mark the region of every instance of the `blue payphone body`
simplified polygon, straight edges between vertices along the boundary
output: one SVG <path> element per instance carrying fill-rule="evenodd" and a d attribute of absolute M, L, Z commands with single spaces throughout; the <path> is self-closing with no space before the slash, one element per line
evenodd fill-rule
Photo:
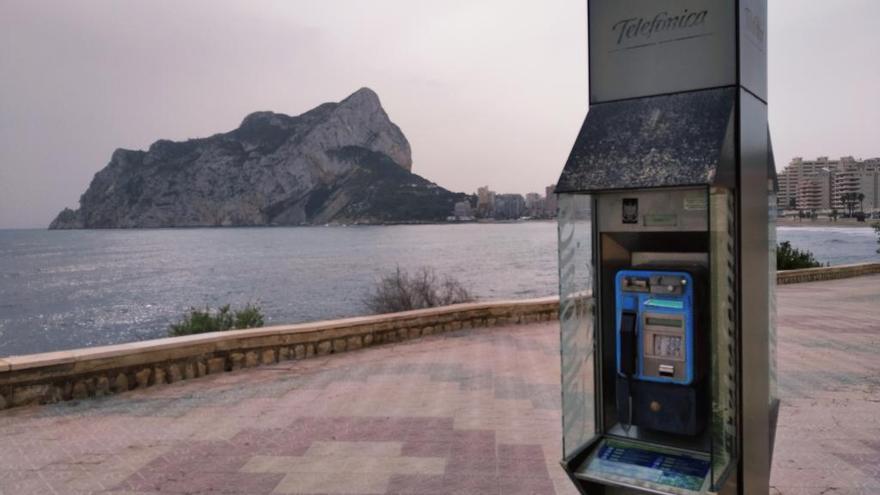
<path fill-rule="evenodd" d="M 615 277 L 617 400 L 622 424 L 628 426 L 635 425 L 646 429 L 682 435 L 697 435 L 703 428 L 705 351 L 700 325 L 697 300 L 702 274 L 694 269 L 658 269 L 645 267 L 620 270 Z"/>

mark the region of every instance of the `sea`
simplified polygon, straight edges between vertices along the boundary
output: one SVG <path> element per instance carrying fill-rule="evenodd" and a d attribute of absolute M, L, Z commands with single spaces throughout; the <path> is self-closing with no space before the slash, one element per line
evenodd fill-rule
<path fill-rule="evenodd" d="M 241 306 L 251 303 L 261 306 L 268 324 L 287 324 L 367 314 L 364 300 L 382 275 L 399 268 L 409 270 L 431 266 L 438 274 L 456 277 L 481 300 L 531 298 L 557 294 L 556 224 L 550 220 L 511 223 L 327 227 L 48 231 L 44 230 L 0 230 L 0 357 L 144 340 L 166 336 L 169 325 L 179 320 L 191 307 Z M 833 265 L 880 260 L 874 231 L 862 228 L 779 227 L 778 240 L 812 251 L 819 261 Z"/>

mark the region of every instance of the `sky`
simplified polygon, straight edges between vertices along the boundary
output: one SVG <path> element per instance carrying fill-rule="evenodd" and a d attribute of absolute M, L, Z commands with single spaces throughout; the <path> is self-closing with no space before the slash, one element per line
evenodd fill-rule
<path fill-rule="evenodd" d="M 94 174 L 106 165 L 115 148 L 144 149 L 159 138 L 181 140 L 233 130 L 252 111 L 267 110 L 296 115 L 327 101 L 338 101 L 363 86 L 375 89 L 391 119 L 401 127 L 413 148 L 413 171 L 453 191 L 472 192 L 484 184 L 501 193 L 542 191 L 557 178 L 587 110 L 586 0 L 102 0 L 0 0 L 0 228 L 45 227 L 63 207 L 75 207 Z M 878 0 L 836 0 L 832 2 L 769 0 L 769 109 L 777 163 L 780 168 L 795 156 L 880 156 L 880 30 L 875 29 L 880 10 Z"/>

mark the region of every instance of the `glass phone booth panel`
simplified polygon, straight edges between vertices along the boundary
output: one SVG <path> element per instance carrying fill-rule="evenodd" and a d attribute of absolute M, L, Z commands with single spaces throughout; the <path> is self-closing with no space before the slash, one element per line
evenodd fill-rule
<path fill-rule="evenodd" d="M 776 270 L 777 262 L 776 250 L 777 246 L 777 204 L 776 185 L 772 179 L 768 183 L 768 205 L 769 209 L 768 234 L 768 241 L 769 259 L 768 264 L 770 268 L 768 276 L 768 303 L 769 311 L 768 334 L 768 344 L 769 354 L 768 358 L 770 427 L 771 435 L 775 435 L 776 426 L 778 417 L 779 405 L 777 370 L 777 274 Z M 772 460 L 772 450 L 775 438 L 770 442 L 771 448 L 771 462 Z"/>
<path fill-rule="evenodd" d="M 711 310 L 712 374 L 712 402 L 711 406 L 712 446 L 712 485 L 717 490 L 735 468 L 737 457 L 738 394 L 737 377 L 736 293 L 734 283 L 736 279 L 734 194 L 728 189 L 713 187 L 710 191 L 710 250 L 712 306 Z"/>
<path fill-rule="evenodd" d="M 565 458 L 575 454 L 596 436 L 594 362 L 594 341 L 591 256 L 592 250 L 591 211 L 591 198 L 587 195 L 564 194 L 559 196 L 558 228 L 559 242 L 560 319 L 561 337 L 563 448 Z"/>
<path fill-rule="evenodd" d="M 597 493 L 616 495 L 630 489 L 685 495 L 718 492 L 736 472 L 739 456 L 739 377 L 736 292 L 735 193 L 726 187 L 690 187 L 559 195 L 560 313 L 563 402 L 563 450 L 571 474 Z"/>

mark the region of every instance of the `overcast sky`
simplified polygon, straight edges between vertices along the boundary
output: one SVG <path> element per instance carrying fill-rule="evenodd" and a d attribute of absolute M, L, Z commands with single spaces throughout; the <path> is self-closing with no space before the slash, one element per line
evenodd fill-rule
<path fill-rule="evenodd" d="M 557 178 L 587 109 L 586 0 L 188 0 L 78 1 L 0 0 L 0 227 L 45 227 L 62 207 L 76 207 L 79 196 L 116 148 L 144 149 L 159 138 L 179 140 L 231 130 L 249 113 L 261 109 L 297 115 L 325 101 L 338 101 L 364 85 L 376 90 L 391 117 L 402 129 L 412 144 L 415 172 L 452 190 L 469 192 L 486 183 L 498 192 L 540 192 Z M 770 0 L 770 117 L 777 162 L 780 168 L 794 156 L 880 156 L 880 0 L 838 0 L 832 1 Z"/>

